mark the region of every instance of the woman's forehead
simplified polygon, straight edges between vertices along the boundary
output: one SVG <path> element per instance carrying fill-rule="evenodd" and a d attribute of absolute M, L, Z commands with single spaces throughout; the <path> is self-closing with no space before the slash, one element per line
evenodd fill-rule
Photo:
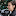
<path fill-rule="evenodd" d="M 11 1 L 7 3 L 11 3 L 13 6 L 15 1 Z"/>
<path fill-rule="evenodd" d="M 12 4 L 10 1 L 8 4 Z"/>

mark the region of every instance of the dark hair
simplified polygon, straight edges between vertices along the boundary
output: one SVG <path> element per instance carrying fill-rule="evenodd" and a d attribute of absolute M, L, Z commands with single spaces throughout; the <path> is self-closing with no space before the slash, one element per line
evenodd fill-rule
<path fill-rule="evenodd" d="M 16 1 L 8 1 L 7 3 L 11 2 L 13 6 L 14 5 L 16 4 L 14 2 Z"/>
<path fill-rule="evenodd" d="M 15 8 L 16 10 L 16 6 L 15 4 Z"/>

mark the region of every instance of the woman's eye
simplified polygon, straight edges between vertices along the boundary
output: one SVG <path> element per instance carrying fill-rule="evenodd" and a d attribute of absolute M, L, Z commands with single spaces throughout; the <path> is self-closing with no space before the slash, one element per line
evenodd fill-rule
<path fill-rule="evenodd" d="M 9 4 L 9 6 L 10 6 L 10 5 Z"/>

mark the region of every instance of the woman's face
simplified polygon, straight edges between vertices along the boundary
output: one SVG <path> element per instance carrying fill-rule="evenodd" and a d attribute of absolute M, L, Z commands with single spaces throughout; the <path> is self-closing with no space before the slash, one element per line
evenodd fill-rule
<path fill-rule="evenodd" d="M 13 11 L 14 9 L 13 5 L 9 2 L 8 5 L 8 9 L 9 11 Z"/>

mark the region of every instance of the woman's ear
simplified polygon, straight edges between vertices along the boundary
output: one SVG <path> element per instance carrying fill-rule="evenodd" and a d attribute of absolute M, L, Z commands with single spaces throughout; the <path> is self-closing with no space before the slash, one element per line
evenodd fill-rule
<path fill-rule="evenodd" d="M 15 4 L 14 7 L 15 9 Z"/>
<path fill-rule="evenodd" d="M 15 5 L 12 6 L 15 8 Z"/>

